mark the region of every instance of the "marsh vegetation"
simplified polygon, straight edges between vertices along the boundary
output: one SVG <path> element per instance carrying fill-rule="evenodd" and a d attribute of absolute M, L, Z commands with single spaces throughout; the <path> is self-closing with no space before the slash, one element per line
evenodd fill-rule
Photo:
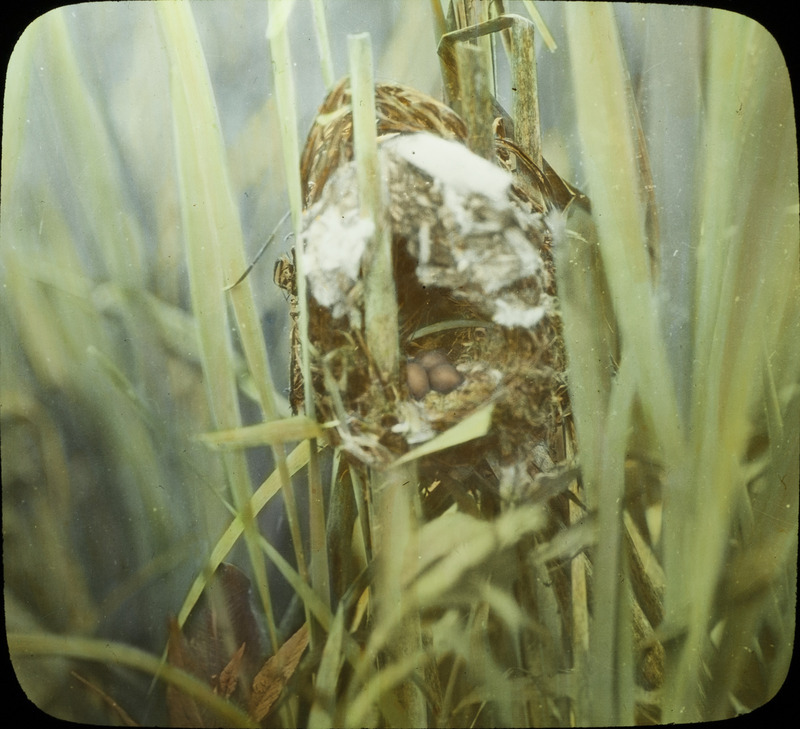
<path fill-rule="evenodd" d="M 87 4 L 53 10 L 28 27 L 12 55 L 4 99 L 0 314 L 5 609 L 11 658 L 23 691 L 46 712 L 79 722 L 192 725 L 581 726 L 712 720 L 750 711 L 775 696 L 787 673 L 794 639 L 800 427 L 800 261 L 795 127 L 788 72 L 773 37 L 742 15 L 693 7 L 513 2 L 273 2 Z M 240 281 L 257 249 L 273 235 L 264 258 Z"/>

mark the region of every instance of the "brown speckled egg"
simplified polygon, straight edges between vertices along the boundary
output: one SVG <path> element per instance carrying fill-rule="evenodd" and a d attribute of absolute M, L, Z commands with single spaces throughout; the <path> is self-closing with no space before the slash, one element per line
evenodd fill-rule
<path fill-rule="evenodd" d="M 435 350 L 421 351 L 414 360 L 428 370 L 442 364 L 450 364 L 445 353 L 442 349 L 433 349 Z"/>
<path fill-rule="evenodd" d="M 450 363 L 444 363 L 435 366 L 428 370 L 428 378 L 431 388 L 442 394 L 446 394 L 457 388 L 463 381 L 463 377 Z"/>
<path fill-rule="evenodd" d="M 429 377 L 424 367 L 420 364 L 414 361 L 409 361 L 406 366 L 407 370 L 407 381 L 409 390 L 413 397 L 417 399 L 421 399 L 429 392 L 430 388 Z"/>

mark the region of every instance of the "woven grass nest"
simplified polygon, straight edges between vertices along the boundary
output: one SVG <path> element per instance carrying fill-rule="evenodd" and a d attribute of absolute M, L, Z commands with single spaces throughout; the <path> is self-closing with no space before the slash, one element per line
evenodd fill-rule
<path fill-rule="evenodd" d="M 373 231 L 371 222 L 360 217 L 348 80 L 343 81 L 327 96 L 308 138 L 300 165 L 305 201 L 303 244 L 309 295 L 309 339 L 312 346 L 312 375 L 318 418 L 338 422 L 333 440 L 361 464 L 382 466 L 493 402 L 490 433 L 463 446 L 436 454 L 434 461 L 452 468 L 486 469 L 497 485 L 505 474 L 515 487 L 564 457 L 569 414 L 564 353 L 551 252 L 552 235 L 547 223 L 548 211 L 566 206 L 573 193 L 548 167 L 544 173 L 508 138 L 498 137 L 494 164 L 467 150 L 465 124 L 449 107 L 410 88 L 384 83 L 375 88 L 381 174 L 385 185 L 399 311 L 398 332 L 403 361 L 399 378 L 383 378 L 370 355 L 363 329 L 364 297 L 360 263 Z M 304 395 L 297 362 L 293 363 L 292 405 L 299 410 Z"/>

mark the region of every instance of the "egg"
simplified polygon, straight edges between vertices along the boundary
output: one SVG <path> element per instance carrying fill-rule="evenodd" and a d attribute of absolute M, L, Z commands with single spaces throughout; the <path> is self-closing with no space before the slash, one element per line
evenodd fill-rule
<path fill-rule="evenodd" d="M 416 361 L 408 361 L 406 367 L 406 371 L 408 387 L 410 392 L 415 399 L 421 399 L 430 391 L 430 384 L 428 375 L 424 367 Z"/>
<path fill-rule="evenodd" d="M 418 354 L 415 360 L 427 370 L 429 370 L 441 364 L 450 364 L 444 351 L 440 349 L 435 349 L 433 350 L 423 351 Z"/>
<path fill-rule="evenodd" d="M 463 376 L 450 364 L 446 362 L 437 365 L 428 370 L 427 374 L 430 387 L 434 390 L 442 394 L 446 394 L 457 388 L 463 381 Z"/>

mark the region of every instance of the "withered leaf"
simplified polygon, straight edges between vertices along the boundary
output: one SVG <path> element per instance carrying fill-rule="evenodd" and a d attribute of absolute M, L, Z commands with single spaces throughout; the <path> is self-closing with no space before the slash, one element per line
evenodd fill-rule
<path fill-rule="evenodd" d="M 230 698 L 235 691 L 237 687 L 241 669 L 242 660 L 244 655 L 246 644 L 242 643 L 240 647 L 234 654 L 231 659 L 221 672 L 218 678 L 216 688 L 219 694 L 226 698 Z"/>
<path fill-rule="evenodd" d="M 167 659 L 169 663 L 188 672 L 202 680 L 223 697 L 243 703 L 247 701 L 246 690 L 255 671 L 261 648 L 260 631 L 251 605 L 250 582 L 244 573 L 232 565 L 221 564 L 182 629 L 175 620 L 171 620 Z M 214 715 L 178 690 L 170 687 L 166 696 L 171 726 L 213 726 L 216 720 Z"/>
<path fill-rule="evenodd" d="M 260 722 L 267 715 L 296 669 L 309 641 L 308 625 L 304 624 L 296 633 L 286 640 L 276 653 L 264 665 L 255 677 L 253 682 L 250 703 L 250 714 L 255 720 Z"/>
<path fill-rule="evenodd" d="M 194 700 L 169 683 L 166 696 L 170 727 L 205 727 L 203 713 Z M 169 626 L 168 662 L 174 666 L 196 675 L 197 668 L 192 660 L 186 639 L 183 635 L 176 620 L 171 618 Z"/>
<path fill-rule="evenodd" d="M 261 654 L 261 640 L 258 622 L 253 610 L 251 599 L 250 581 L 244 573 L 233 565 L 223 563 L 219 567 L 182 629 L 192 658 L 197 665 L 197 671 L 186 668 L 207 682 L 212 676 L 220 675 L 231 657 L 242 644 L 246 644 L 240 673 L 248 674 L 247 684 L 254 672 Z"/>

